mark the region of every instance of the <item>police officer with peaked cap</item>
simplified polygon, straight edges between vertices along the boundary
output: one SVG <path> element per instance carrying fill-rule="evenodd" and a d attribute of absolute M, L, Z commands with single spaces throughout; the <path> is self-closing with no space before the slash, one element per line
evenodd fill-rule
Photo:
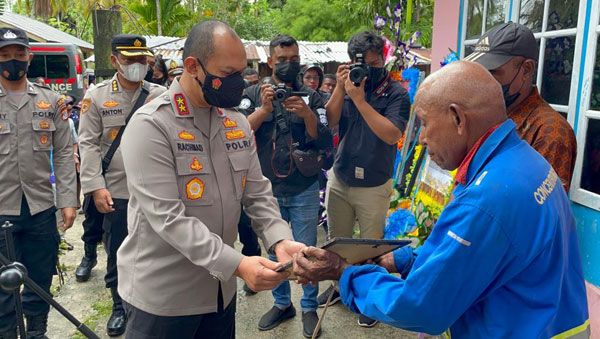
<path fill-rule="evenodd" d="M 104 213 L 103 228 L 105 235 L 105 248 L 107 252 L 107 272 L 105 277 L 106 287 L 110 288 L 113 301 L 112 313 L 107 324 L 107 332 L 109 336 L 120 336 L 125 330 L 127 320 L 117 288 L 117 250 L 127 234 L 127 206 L 129 197 L 120 144 L 116 149 L 107 167 L 107 156 L 114 141 L 120 139 L 119 135 L 126 124 L 135 104 L 140 96 L 146 96 L 145 103 L 165 91 L 164 87 L 143 81 L 148 69 L 147 56 L 152 55 L 147 47 L 145 38 L 138 35 L 121 34 L 113 37 L 111 59 L 112 65 L 117 71 L 112 79 L 104 81 L 88 91 L 83 99 L 80 124 L 79 144 L 81 156 L 81 183 L 83 193 L 91 195 L 98 211 Z"/>
<path fill-rule="evenodd" d="M 183 63 L 182 59 L 178 58 L 175 57 L 167 61 L 167 70 L 168 68 L 167 75 L 168 75 L 166 84 L 169 88 L 171 84 L 175 78 L 183 73 Z"/>
<path fill-rule="evenodd" d="M 214 20 L 208 20 L 196 25 L 191 29 L 183 51 L 184 71 L 173 83 L 167 92 L 138 110 L 130 122 L 123 139 L 123 157 L 131 196 L 129 233 L 118 252 L 119 291 L 125 301 L 128 318 L 126 338 L 233 338 L 235 334 L 235 310 L 236 276 L 243 278 L 254 291 L 270 289 L 287 277 L 287 273 L 275 272 L 279 264 L 259 256 L 246 257 L 233 248 L 237 235 L 237 227 L 242 205 L 267 249 L 284 261 L 306 246 L 292 241 L 291 228 L 282 220 L 268 180 L 262 175 L 251 128 L 245 117 L 231 108 L 239 105 L 244 87 L 242 72 L 246 66 L 245 48 L 237 35 L 227 24 Z"/>
<path fill-rule="evenodd" d="M 58 257 L 59 236 L 55 216 L 56 208 L 60 209 L 64 222 L 64 230 L 71 227 L 76 215 L 76 173 L 67 112 L 64 99 L 44 85 L 33 84 L 27 80 L 26 76 L 32 56 L 27 35 L 22 29 L 0 27 L 0 226 L 9 220 L 14 226 L 13 230 L 16 260 L 24 264 L 31 279 L 47 292 L 49 292 Z M 27 338 L 43 338 L 46 331 L 49 305 L 28 288 L 24 287 L 22 292 L 23 310 L 27 318 Z M 17 338 L 16 331 L 17 322 L 13 294 L 0 289 L 0 338 Z M 56 182 L 56 204 L 50 179 L 51 169 L 50 151 L 52 150 Z M 0 251 L 7 256 L 4 232 L 0 232 Z"/>

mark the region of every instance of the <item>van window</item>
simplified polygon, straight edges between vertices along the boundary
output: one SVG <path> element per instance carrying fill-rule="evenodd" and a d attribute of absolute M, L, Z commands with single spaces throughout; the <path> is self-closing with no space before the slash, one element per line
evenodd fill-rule
<path fill-rule="evenodd" d="M 41 77 L 45 78 L 46 77 L 45 70 L 45 56 L 41 55 L 34 55 L 34 56 L 28 69 L 28 78 L 36 78 Z"/>
<path fill-rule="evenodd" d="M 70 78 L 69 71 L 69 60 L 67 55 L 34 55 L 30 66 L 28 70 L 28 78 L 33 78 L 42 77 L 46 79 L 59 79 Z"/>
<path fill-rule="evenodd" d="M 69 60 L 67 55 L 46 55 L 47 78 L 51 79 L 62 78 L 69 78 Z"/>

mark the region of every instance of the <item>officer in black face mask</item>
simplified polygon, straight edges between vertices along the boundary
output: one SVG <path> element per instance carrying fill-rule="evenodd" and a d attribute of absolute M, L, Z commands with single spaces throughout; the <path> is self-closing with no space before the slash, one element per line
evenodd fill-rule
<path fill-rule="evenodd" d="M 240 104 L 244 83 L 241 73 L 246 66 L 245 48 L 237 35 L 226 23 L 209 19 L 194 26 L 187 37 L 183 51 L 183 74 L 174 80 L 168 91 L 138 110 L 127 126 L 121 144 L 130 193 L 131 215 L 130 232 L 118 252 L 119 292 L 126 303 L 128 321 L 125 338 L 235 338 L 236 276 L 244 279 L 251 289 L 257 291 L 272 288 L 289 275 L 284 272 L 274 272 L 279 264 L 259 256 L 245 256 L 233 248 L 242 205 L 266 248 L 275 252 L 283 263 L 305 246 L 292 241 L 290 228 L 281 218 L 268 180 L 262 175 L 252 131 L 245 117 L 231 108 Z"/>
<path fill-rule="evenodd" d="M 55 212 L 60 209 L 64 222 L 63 229 L 70 229 L 75 218 L 77 201 L 76 188 L 76 176 L 71 135 L 68 121 L 69 115 L 64 98 L 53 92 L 47 86 L 29 82 L 26 77 L 32 56 L 28 38 L 24 30 L 12 28 L 0 28 L 0 115 L 0 226 L 9 221 L 14 225 L 13 230 L 16 257 L 11 258 L 25 265 L 29 277 L 48 293 L 58 258 L 58 246 L 60 238 L 57 229 Z M 29 288 L 25 287 L 22 292 L 23 309 L 27 322 L 27 338 L 45 338 L 49 306 Z M 17 338 L 14 294 L 0 288 L 0 338 Z M 53 162 L 56 179 L 56 201 L 49 178 L 51 160 Z M 5 236 L 3 230 L 0 234 L 0 250 L 6 256 Z"/>
<path fill-rule="evenodd" d="M 409 117 L 410 103 L 407 91 L 397 82 L 391 80 L 387 71 L 384 67 L 383 50 L 384 43 L 381 37 L 371 32 L 363 32 L 352 37 L 348 44 L 348 54 L 353 63 L 357 62 L 360 56 L 368 66 L 368 76 L 357 85 L 349 77 L 350 66 L 340 65 L 337 72 L 337 85 L 326 106 L 328 122 L 331 128 L 339 125 L 340 142 L 332 170 L 328 174 L 326 205 L 328 214 L 329 236 L 334 237 L 352 237 L 354 221 L 358 218 L 361 238 L 382 238 L 385 219 L 392 190 L 392 174 L 396 151 L 396 143 L 401 137 Z M 330 293 L 335 293 L 331 300 L 339 301 L 339 294 L 331 288 L 319 296 L 319 305 L 325 304 Z M 361 315 L 358 322 L 361 326 L 370 327 L 375 325 L 375 321 Z"/>

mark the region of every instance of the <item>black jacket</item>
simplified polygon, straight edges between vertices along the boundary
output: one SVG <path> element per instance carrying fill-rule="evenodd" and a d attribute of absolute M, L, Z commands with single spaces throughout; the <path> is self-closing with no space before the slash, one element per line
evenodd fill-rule
<path fill-rule="evenodd" d="M 277 102 L 273 102 L 274 110 L 255 132 L 258 154 L 262 169 L 264 175 L 271 180 L 273 187 L 274 196 L 292 196 L 302 192 L 319 179 L 317 175 L 310 177 L 305 177 L 296 168 L 291 157 L 292 145 L 296 148 L 302 150 L 324 150 L 332 147 L 332 135 L 327 126 L 319 122 L 319 114 L 325 115 L 324 102 L 320 94 L 304 86 L 299 86 L 299 91 L 309 92 L 308 105 L 316 115 L 318 135 L 316 139 L 312 139 L 307 133 L 303 119 L 293 113 L 286 110 Z M 261 106 L 260 91 L 260 84 L 256 84 L 245 89 L 241 103 L 238 109 L 247 116 L 253 113 L 255 109 Z M 279 109 L 287 124 L 289 132 L 284 134 L 276 121 L 275 111 Z"/>

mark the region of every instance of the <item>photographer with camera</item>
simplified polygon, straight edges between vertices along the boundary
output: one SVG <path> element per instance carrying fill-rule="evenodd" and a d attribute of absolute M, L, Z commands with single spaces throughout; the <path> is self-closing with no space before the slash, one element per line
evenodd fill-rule
<path fill-rule="evenodd" d="M 348 44 L 348 53 L 353 65 L 340 65 L 337 72 L 337 85 L 326 107 L 330 128 L 339 125 L 340 140 L 333 168 L 328 174 L 326 204 L 330 237 L 352 237 L 354 223 L 358 220 L 361 238 L 382 238 L 386 215 L 389 207 L 389 199 L 393 189 L 391 179 L 396 151 L 396 144 L 402 135 L 410 114 L 410 103 L 407 91 L 397 82 L 392 80 L 384 66 L 383 48 L 384 40 L 373 32 L 362 32 L 352 37 Z M 320 306 L 324 306 L 330 293 L 335 293 L 331 302 L 339 302 L 339 293 L 332 287 L 318 297 Z M 359 325 L 366 327 L 373 327 L 377 322 L 361 315 L 358 321 Z"/>
<path fill-rule="evenodd" d="M 315 245 L 317 240 L 317 226 L 319 207 L 319 196 L 318 175 L 322 166 L 322 156 L 320 152 L 332 146 L 332 137 L 328 128 L 319 121 L 319 112 L 324 113 L 323 99 L 318 93 L 299 83 L 300 61 L 299 48 L 295 39 L 286 35 L 279 35 L 270 42 L 270 56 L 267 63 L 273 71 L 271 84 L 258 84 L 247 88 L 239 107 L 247 116 L 250 124 L 255 133 L 259 158 L 264 175 L 271 180 L 274 195 L 278 201 L 282 217 L 291 224 L 294 240 L 309 245 Z M 287 319 L 294 317 L 296 313 L 291 301 L 290 286 L 286 280 L 273 290 L 275 305 L 261 319 L 258 326 L 260 330 L 271 330 Z M 303 327 L 303 335 L 310 338 L 318 321 L 316 313 L 318 286 L 305 285 L 301 302 Z M 274 256 L 270 255 L 271 260 L 275 260 Z"/>

